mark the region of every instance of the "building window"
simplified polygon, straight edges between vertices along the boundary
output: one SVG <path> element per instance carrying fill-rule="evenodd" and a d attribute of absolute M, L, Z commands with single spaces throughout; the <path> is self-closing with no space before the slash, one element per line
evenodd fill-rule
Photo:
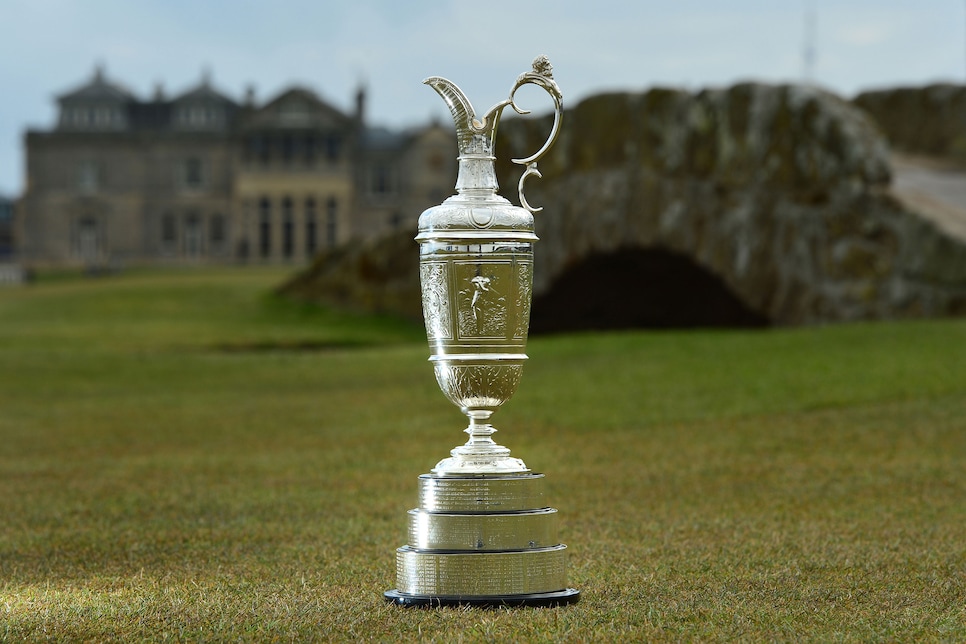
<path fill-rule="evenodd" d="M 248 137 L 247 142 L 246 156 L 249 161 L 257 161 L 264 165 L 268 163 L 270 159 L 270 151 L 268 143 L 265 136 L 260 135 L 255 135 Z"/>
<path fill-rule="evenodd" d="M 198 105 L 188 105 L 182 106 L 178 109 L 176 118 L 178 123 L 183 126 L 194 128 L 212 126 L 217 124 L 224 119 L 222 110 L 211 105 Z"/>
<path fill-rule="evenodd" d="M 271 253 L 271 204 L 268 197 L 263 197 L 259 202 L 259 253 L 262 258 L 268 258 Z"/>
<path fill-rule="evenodd" d="M 197 258 L 201 256 L 203 251 L 203 230 L 200 216 L 197 213 L 191 212 L 186 215 L 183 230 L 183 245 L 185 257 L 193 258 Z"/>
<path fill-rule="evenodd" d="M 340 136 L 336 134 L 331 134 L 326 137 L 326 155 L 329 161 L 335 163 L 339 158 L 342 142 Z"/>
<path fill-rule="evenodd" d="M 394 211 L 391 215 L 389 219 L 389 224 L 392 229 L 396 230 L 400 228 L 402 224 L 402 215 L 399 211 Z"/>
<path fill-rule="evenodd" d="M 316 204 L 314 199 L 310 197 L 305 200 L 305 233 L 306 255 L 310 257 L 314 256 L 317 250 L 317 232 L 316 209 Z"/>
<path fill-rule="evenodd" d="M 203 187 L 204 180 L 203 171 L 203 165 L 201 159 L 197 157 L 190 157 L 185 160 L 183 167 L 183 186 L 190 190 L 197 190 Z"/>
<path fill-rule="evenodd" d="M 279 120 L 286 125 L 304 125 L 310 121 L 311 115 L 308 104 L 301 101 L 291 101 L 278 106 L 278 112 Z"/>
<path fill-rule="evenodd" d="M 282 250 L 284 258 L 291 258 L 294 254 L 294 225 L 293 202 L 290 197 L 285 197 L 282 201 L 282 237 L 283 245 Z"/>
<path fill-rule="evenodd" d="M 76 253 L 81 260 L 88 264 L 96 262 L 99 258 L 101 251 L 101 243 L 98 222 L 93 216 L 85 216 L 77 221 L 76 242 Z"/>
<path fill-rule="evenodd" d="M 260 135 L 256 134 L 245 139 L 245 161 L 252 163 L 256 161 L 263 163 L 268 163 L 268 150 L 265 144 L 265 138 Z"/>
<path fill-rule="evenodd" d="M 305 136 L 303 140 L 303 144 L 304 164 L 311 167 L 315 162 L 316 150 L 316 140 L 314 136 L 310 134 Z"/>
<path fill-rule="evenodd" d="M 213 214 L 209 221 L 209 239 L 212 247 L 222 250 L 226 241 L 225 216 L 219 214 Z"/>
<path fill-rule="evenodd" d="M 171 213 L 163 215 L 161 223 L 161 239 L 163 252 L 170 254 L 176 250 L 177 238 L 177 232 L 176 219 Z"/>
<path fill-rule="evenodd" d="M 375 194 L 382 195 L 389 193 L 391 189 L 391 182 L 390 168 L 385 164 L 378 164 L 373 167 L 372 182 L 372 190 Z"/>
<path fill-rule="evenodd" d="M 285 134 L 281 140 L 281 147 L 283 162 L 286 164 L 290 164 L 295 156 L 295 143 L 294 139 L 291 135 Z"/>
<path fill-rule="evenodd" d="M 79 163 L 77 169 L 77 187 L 80 192 L 84 194 L 93 194 L 97 192 L 100 186 L 100 170 L 99 165 L 94 161 L 87 160 Z"/>
<path fill-rule="evenodd" d="M 336 200 L 334 197 L 330 197 L 327 202 L 326 229 L 327 244 L 331 248 L 335 246 L 337 241 L 337 211 L 338 205 Z"/>

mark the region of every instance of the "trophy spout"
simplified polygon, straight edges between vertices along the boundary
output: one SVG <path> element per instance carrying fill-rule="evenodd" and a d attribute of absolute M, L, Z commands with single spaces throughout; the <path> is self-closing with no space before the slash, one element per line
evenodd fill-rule
<path fill-rule="evenodd" d="M 459 87 L 445 78 L 434 76 L 426 79 L 422 82 L 434 89 L 444 100 L 450 110 L 456 130 L 459 155 L 476 155 L 493 157 L 493 145 L 500 116 L 504 107 L 512 103 L 512 99 L 507 99 L 492 107 L 482 119 L 478 119 L 472 104 Z"/>
<path fill-rule="evenodd" d="M 422 82 L 433 88 L 443 99 L 450 110 L 456 130 L 459 156 L 458 161 L 459 165 L 456 187 L 458 193 L 494 194 L 499 187 L 495 171 L 493 149 L 498 123 L 503 107 L 510 103 L 509 99 L 494 106 L 482 119 L 478 119 L 472 105 L 460 88 L 450 81 L 441 77 L 430 77 Z"/>

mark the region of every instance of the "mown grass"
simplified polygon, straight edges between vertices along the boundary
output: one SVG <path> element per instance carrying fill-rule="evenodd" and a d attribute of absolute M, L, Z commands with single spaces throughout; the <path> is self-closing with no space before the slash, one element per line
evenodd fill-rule
<path fill-rule="evenodd" d="M 278 300 L 268 292 L 284 278 L 278 269 L 147 271 L 92 280 L 58 279 L 0 293 L 0 640 L 355 640 L 498 641 L 735 640 L 966 640 L 966 324 L 963 320 L 850 325 L 798 330 L 584 334 L 534 339 L 521 391 L 496 417 L 500 440 L 548 478 L 550 501 L 561 511 L 563 539 L 571 548 L 571 583 L 583 591 L 579 605 L 554 610 L 405 610 L 383 603 L 382 592 L 394 585 L 394 549 L 405 541 L 406 510 L 415 504 L 416 479 L 462 438 L 460 416 L 436 388 L 420 329 L 403 321 L 358 317 Z"/>

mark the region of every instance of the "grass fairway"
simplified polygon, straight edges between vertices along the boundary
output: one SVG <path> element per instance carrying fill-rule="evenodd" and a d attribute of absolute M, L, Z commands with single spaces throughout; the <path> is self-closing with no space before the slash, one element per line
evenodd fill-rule
<path fill-rule="evenodd" d="M 570 545 L 570 582 L 584 592 L 581 603 L 564 609 L 408 610 L 385 604 L 381 592 L 394 586 L 394 549 L 406 540 L 406 511 L 416 505 L 416 479 L 463 438 L 461 415 L 436 388 L 421 329 L 398 321 L 356 317 L 276 300 L 266 293 L 285 276 L 275 268 L 133 273 L 95 280 L 61 278 L 0 292 L 0 640 L 424 640 L 428 641 L 807 640 L 821 641 L 966 640 L 966 321 L 869 324 L 758 332 L 688 332 L 587 334 L 535 339 L 520 392 L 495 418 L 501 441 L 548 478 L 550 502 L 561 511 L 563 540 Z"/>

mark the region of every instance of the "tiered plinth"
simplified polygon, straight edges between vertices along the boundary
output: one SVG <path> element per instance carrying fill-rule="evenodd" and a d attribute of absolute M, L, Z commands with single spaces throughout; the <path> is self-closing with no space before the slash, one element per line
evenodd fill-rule
<path fill-rule="evenodd" d="M 419 507 L 409 512 L 409 543 L 397 550 L 397 588 L 385 593 L 386 600 L 408 606 L 477 605 L 515 605 L 550 606 L 573 603 L 579 599 L 579 591 L 567 587 L 566 564 L 566 546 L 557 541 L 557 511 L 543 504 L 543 474 L 452 476 L 426 474 L 419 477 Z"/>

